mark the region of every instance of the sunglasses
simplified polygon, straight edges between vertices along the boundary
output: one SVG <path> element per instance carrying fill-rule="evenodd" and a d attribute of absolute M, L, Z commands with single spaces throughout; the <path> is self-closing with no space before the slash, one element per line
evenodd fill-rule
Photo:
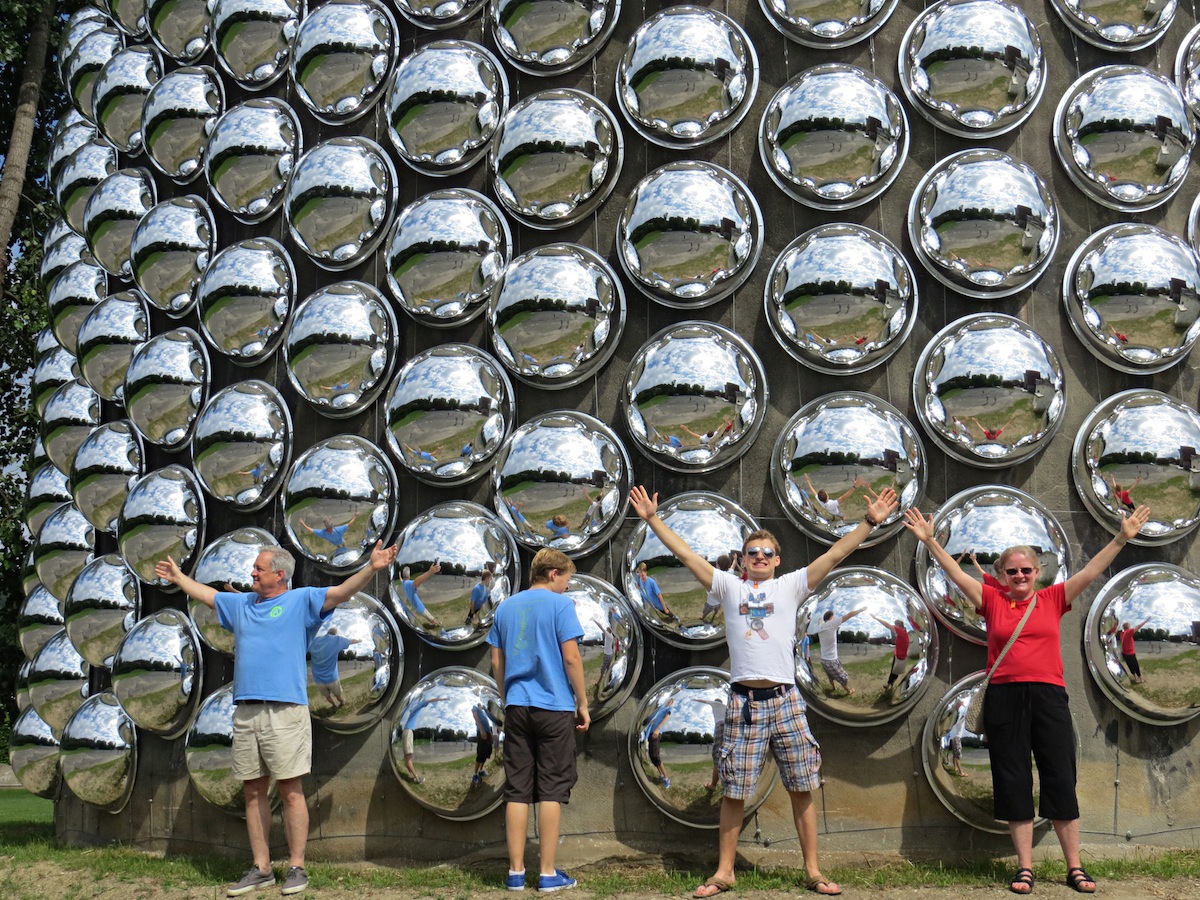
<path fill-rule="evenodd" d="M 1033 574 L 1036 570 L 1032 567 L 1012 567 L 1004 569 L 1007 576 L 1016 576 L 1018 573 L 1027 576 Z"/>
<path fill-rule="evenodd" d="M 748 557 L 757 557 L 760 555 L 765 559 L 771 559 L 776 555 L 776 551 L 771 548 L 759 547 L 756 546 L 752 547 L 747 547 L 744 552 Z"/>

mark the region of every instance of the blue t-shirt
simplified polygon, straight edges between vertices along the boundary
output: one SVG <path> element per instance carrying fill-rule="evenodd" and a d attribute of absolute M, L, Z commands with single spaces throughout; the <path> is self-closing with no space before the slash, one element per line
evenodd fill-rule
<path fill-rule="evenodd" d="M 645 581 L 640 583 L 640 589 L 645 600 L 659 612 L 665 612 L 662 599 L 661 591 L 655 580 L 648 576 Z"/>
<path fill-rule="evenodd" d="M 340 652 L 351 645 L 351 639 L 340 635 L 323 634 L 313 638 L 309 648 L 313 681 L 318 684 L 331 684 L 338 680 L 339 676 L 337 663 Z"/>
<path fill-rule="evenodd" d="M 410 604 L 416 613 L 422 615 L 428 615 L 427 609 L 419 597 L 413 580 L 404 580 L 402 583 L 403 590 Z"/>
<path fill-rule="evenodd" d="M 349 523 L 337 526 L 330 529 L 314 529 L 313 534 L 327 541 L 336 546 L 343 546 L 346 532 L 349 526 Z"/>
<path fill-rule="evenodd" d="M 575 701 L 566 673 L 560 646 L 563 642 L 580 638 L 584 634 L 571 599 L 544 588 L 537 588 L 519 592 L 507 598 L 498 607 L 486 642 L 503 650 L 505 663 L 505 701 L 507 705 L 528 706 L 554 711 L 575 711 Z"/>
<path fill-rule="evenodd" d="M 488 594 L 488 590 L 484 584 L 480 581 L 473 589 L 470 598 L 471 608 L 473 612 L 478 612 L 483 606 L 486 601 Z"/>
<path fill-rule="evenodd" d="M 318 627 L 329 614 L 322 611 L 327 588 L 306 587 L 288 590 L 279 596 L 258 601 L 258 594 L 218 592 L 214 600 L 220 625 L 233 633 L 236 639 L 233 688 L 234 701 L 257 699 L 307 705 L 307 648 Z"/>
<path fill-rule="evenodd" d="M 546 528 L 560 537 L 564 537 L 570 535 L 570 530 L 569 526 L 563 525 L 558 525 L 551 520 L 547 520 L 545 524 Z"/>

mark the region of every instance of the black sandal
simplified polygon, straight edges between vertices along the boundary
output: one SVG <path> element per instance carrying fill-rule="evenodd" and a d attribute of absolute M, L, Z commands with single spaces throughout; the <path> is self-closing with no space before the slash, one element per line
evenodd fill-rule
<path fill-rule="evenodd" d="M 1027 895 L 1033 893 L 1035 881 L 1032 870 L 1028 868 L 1023 867 L 1018 869 L 1010 879 L 1010 891 L 1016 894 L 1023 895 Z M 1022 891 L 1014 886 L 1019 884 L 1028 887 Z"/>
<path fill-rule="evenodd" d="M 1067 872 L 1065 881 L 1066 885 L 1081 893 L 1094 893 L 1096 890 L 1096 881 L 1081 867 L 1071 867 Z M 1091 887 L 1084 887 L 1081 885 L 1091 883 Z"/>

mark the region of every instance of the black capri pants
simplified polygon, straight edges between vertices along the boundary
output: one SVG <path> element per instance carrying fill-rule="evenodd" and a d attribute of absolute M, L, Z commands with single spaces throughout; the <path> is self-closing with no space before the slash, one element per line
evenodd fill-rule
<path fill-rule="evenodd" d="M 1040 784 L 1039 816 L 1053 820 L 1071 820 L 1080 818 L 1076 790 L 1077 771 L 1074 732 L 1065 687 L 1035 681 L 988 685 L 985 706 L 985 728 L 990 756 L 995 819 L 1007 821 L 1026 821 L 1034 818 L 1033 795 L 1033 762 L 1036 761 Z"/>

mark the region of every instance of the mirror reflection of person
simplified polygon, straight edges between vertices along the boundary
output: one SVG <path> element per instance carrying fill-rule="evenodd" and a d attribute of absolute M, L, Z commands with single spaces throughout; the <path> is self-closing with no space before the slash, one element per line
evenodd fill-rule
<path fill-rule="evenodd" d="M 695 702 L 709 705 L 712 710 L 714 726 L 712 749 L 711 753 L 713 765 L 709 782 L 704 785 L 706 791 L 714 791 L 720 786 L 719 777 L 719 768 L 721 753 L 724 742 L 728 704 L 724 699 L 699 699 Z"/>
<path fill-rule="evenodd" d="M 557 514 L 545 522 L 545 527 L 557 537 L 566 537 L 570 535 L 569 521 L 564 514 Z"/>
<path fill-rule="evenodd" d="M 872 618 L 892 632 L 894 644 L 893 649 L 893 658 L 888 678 L 883 690 L 890 691 L 899 677 L 904 673 L 907 667 L 907 660 L 910 644 L 910 638 L 904 621 L 898 618 L 891 622 L 873 614 Z"/>
<path fill-rule="evenodd" d="M 976 417 L 969 417 L 986 441 L 996 441 L 1016 417 L 1015 411 L 1004 424 L 998 428 L 994 429 L 985 428 Z"/>
<path fill-rule="evenodd" d="M 470 604 L 468 612 L 463 625 L 470 626 L 473 620 L 482 611 L 488 600 L 490 593 L 490 588 L 494 577 L 491 571 L 486 569 L 481 573 L 479 582 L 473 587 L 469 602 Z"/>
<path fill-rule="evenodd" d="M 658 782 L 665 788 L 670 788 L 670 781 L 661 759 L 661 732 L 663 726 L 672 714 L 674 707 L 669 706 L 664 709 L 657 710 L 648 722 L 643 735 L 643 739 L 647 744 L 647 752 L 649 760 L 659 773 Z"/>
<path fill-rule="evenodd" d="M 251 476 L 254 484 L 261 485 L 265 479 L 267 472 L 268 463 L 265 461 L 261 461 L 253 465 L 251 469 L 243 471 L 239 471 L 238 474 Z"/>
<path fill-rule="evenodd" d="M 433 453 L 427 450 L 404 443 L 403 446 L 408 453 L 424 462 L 436 464 L 437 460 Z"/>
<path fill-rule="evenodd" d="M 937 541 L 932 519 L 913 507 L 904 512 L 905 525 L 926 548 L 936 562 L 985 621 L 988 640 L 988 667 L 992 666 L 1036 595 L 1037 601 L 1025 625 L 992 676 L 986 691 L 984 730 L 987 734 L 993 784 L 994 818 L 1007 822 L 1019 866 L 1009 882 L 1012 893 L 1031 894 L 1034 887 L 1032 867 L 1033 821 L 1033 760 L 1037 762 L 1039 781 L 1039 814 L 1052 822 L 1067 865 L 1067 884 L 1079 892 L 1092 893 L 1096 888 L 1095 880 L 1081 867 L 1075 737 L 1065 684 L 1061 647 L 1061 620 L 1073 603 L 1113 562 L 1125 544 L 1139 533 L 1150 518 L 1150 507 L 1140 506 L 1130 517 L 1123 514 L 1119 533 L 1081 569 L 1064 582 L 1039 588 L 1040 565 L 1036 548 L 1013 546 L 1002 552 L 996 567 L 1010 588 L 1007 596 L 972 579 Z"/>
<path fill-rule="evenodd" d="M 961 777 L 970 777 L 969 773 L 965 772 L 962 767 L 962 736 L 966 732 L 965 717 L 965 713 L 959 716 L 946 736 L 950 746 L 952 766 L 955 774 Z"/>
<path fill-rule="evenodd" d="M 410 566 L 404 566 L 402 570 L 402 589 L 410 609 L 415 617 L 425 622 L 431 628 L 441 628 L 441 622 L 429 612 L 418 593 L 418 588 L 431 577 L 441 571 L 440 563 L 436 561 L 425 572 L 419 575 L 414 579 L 410 577 Z"/>
<path fill-rule="evenodd" d="M 471 710 L 476 729 L 476 754 L 472 777 L 472 784 L 480 784 L 486 772 L 486 765 L 493 753 L 494 743 L 495 721 L 484 707 L 476 703 Z"/>
<path fill-rule="evenodd" d="M 1136 510 L 1136 506 L 1135 502 L 1131 495 L 1131 491 L 1136 488 L 1147 479 L 1139 475 L 1128 488 L 1122 488 L 1115 478 L 1115 476 L 1108 476 L 1108 480 L 1111 486 L 1114 496 L 1120 504 L 1130 511 Z"/>
<path fill-rule="evenodd" d="M 1134 683 L 1141 684 L 1145 683 L 1136 654 L 1136 647 L 1134 639 L 1136 633 L 1149 623 L 1152 617 L 1148 617 L 1136 625 L 1132 625 L 1127 621 L 1114 625 L 1108 635 L 1118 634 L 1121 657 Z"/>
<path fill-rule="evenodd" d="M 855 694 L 857 690 L 849 685 L 849 677 L 839 659 L 837 639 L 841 625 L 865 611 L 866 606 L 856 609 L 838 618 L 832 609 L 826 610 L 816 631 L 819 639 L 821 665 L 830 681 L 830 692 L 834 691 L 838 683 L 846 690 L 848 696 Z"/>
<path fill-rule="evenodd" d="M 339 675 L 338 660 L 341 652 L 352 644 L 361 642 L 359 638 L 350 638 L 340 635 L 337 626 L 330 626 L 325 632 L 315 636 L 309 646 L 309 653 L 314 684 L 323 698 L 335 708 L 341 708 L 345 703 L 345 697 Z"/>
<path fill-rule="evenodd" d="M 639 590 L 644 601 L 651 607 L 659 612 L 668 620 L 679 622 L 679 617 L 674 614 L 668 606 L 656 581 L 648 573 L 646 562 L 640 562 L 636 569 Z"/>
<path fill-rule="evenodd" d="M 806 472 L 804 478 L 810 493 L 815 495 L 818 501 L 831 517 L 838 520 L 844 519 L 840 504 L 854 494 L 860 486 L 860 479 L 856 478 L 850 488 L 834 499 L 825 489 L 816 489 Z"/>
<path fill-rule="evenodd" d="M 518 531 L 525 533 L 530 533 L 532 529 L 522 511 L 524 502 L 505 499 L 505 503 L 513 519 L 514 524 Z"/>
<path fill-rule="evenodd" d="M 978 573 L 983 584 L 1005 593 L 1007 593 L 1007 585 L 985 570 L 978 560 L 975 553 L 971 550 L 963 551 L 955 560 L 961 565 L 964 556 L 969 558 L 973 566 Z"/>
<path fill-rule="evenodd" d="M 329 543 L 335 547 L 344 547 L 346 531 L 350 528 L 359 516 L 356 511 L 346 523 L 334 526 L 330 518 L 324 518 L 322 528 L 314 528 L 308 525 L 303 517 L 298 518 L 299 524 L 311 534 Z"/>
<path fill-rule="evenodd" d="M 415 702 L 408 709 L 408 714 L 403 723 L 402 730 L 402 752 L 405 771 L 414 783 L 423 784 L 425 780 L 416 770 L 414 764 L 414 725 L 418 715 L 423 709 L 433 703 L 449 700 L 449 697 L 433 697 Z"/>

